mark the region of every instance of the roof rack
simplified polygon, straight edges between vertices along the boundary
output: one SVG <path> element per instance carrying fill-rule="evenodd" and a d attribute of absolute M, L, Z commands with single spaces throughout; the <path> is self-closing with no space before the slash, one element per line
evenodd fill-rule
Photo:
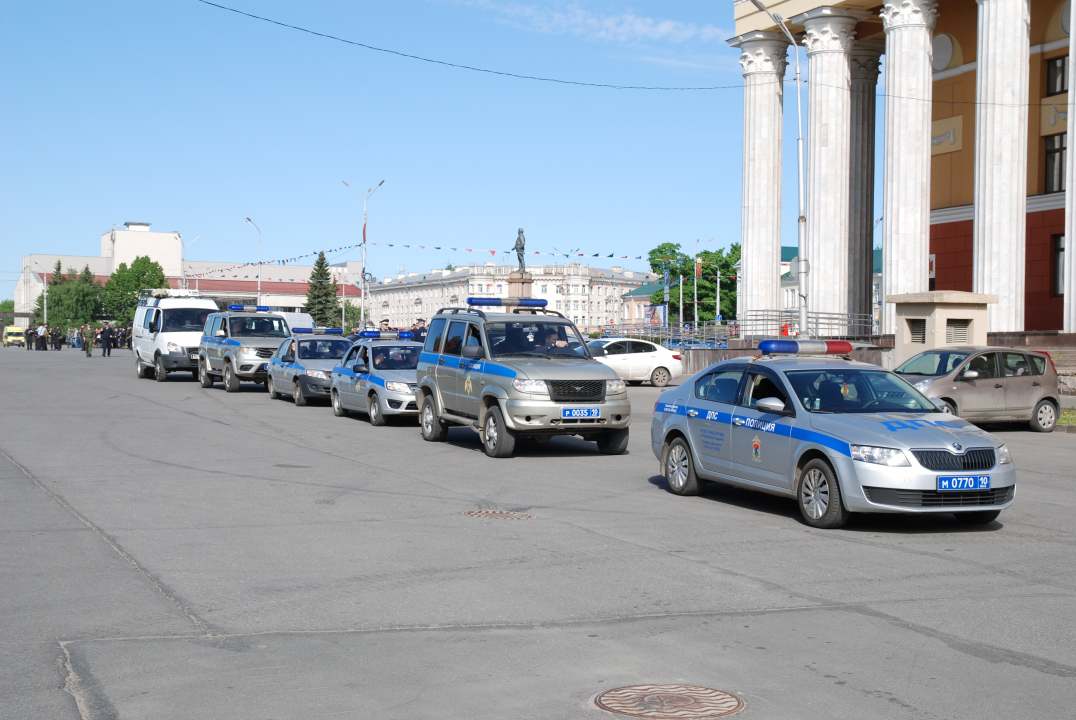
<path fill-rule="evenodd" d="M 544 308 L 537 308 L 517 307 L 512 310 L 513 314 L 526 313 L 534 315 L 541 313 L 542 314 L 553 315 L 558 316 L 567 320 L 567 317 L 557 311 Z"/>
<path fill-rule="evenodd" d="M 485 319 L 486 315 L 483 311 L 468 307 L 447 307 L 445 308 L 441 308 L 436 311 L 435 315 L 448 314 L 454 314 L 452 315 L 463 313 L 475 314 Z"/>

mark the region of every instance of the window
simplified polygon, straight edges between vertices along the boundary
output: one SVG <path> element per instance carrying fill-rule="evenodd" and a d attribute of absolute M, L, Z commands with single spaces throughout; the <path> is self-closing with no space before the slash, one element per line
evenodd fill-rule
<path fill-rule="evenodd" d="M 435 318 L 430 325 L 425 344 L 424 350 L 435 353 L 440 353 L 441 341 L 446 321 L 444 318 Z"/>
<path fill-rule="evenodd" d="M 940 350 L 921 353 L 910 359 L 895 370 L 900 375 L 939 376 L 950 373 L 968 357 L 968 353 Z"/>
<path fill-rule="evenodd" d="M 735 402 L 738 386 L 743 373 L 742 368 L 712 373 L 705 376 L 696 382 L 695 394 L 698 399 L 702 399 L 707 401 L 731 404 Z"/>
<path fill-rule="evenodd" d="M 546 294 L 548 291 L 548 286 L 546 285 L 542 285 L 541 288 L 541 293 Z"/>
<path fill-rule="evenodd" d="M 925 343 L 925 319 L 908 319 L 907 321 L 910 338 L 910 342 L 921 344 Z"/>
<path fill-rule="evenodd" d="M 579 308 L 579 302 L 577 299 L 574 303 L 573 309 L 578 310 Z"/>
<path fill-rule="evenodd" d="M 1029 376 L 1031 373 L 1030 368 L 1025 355 L 1021 353 L 1001 353 L 1003 373 L 1005 377 L 1014 377 Z"/>
<path fill-rule="evenodd" d="M 963 370 L 973 370 L 977 371 L 979 375 L 979 379 L 990 379 L 998 377 L 997 360 L 995 353 L 987 353 L 973 358 Z"/>
<path fill-rule="evenodd" d="M 559 300 L 557 300 L 556 303 L 556 308 L 557 310 L 561 310 L 562 308 L 562 302 Z"/>
<path fill-rule="evenodd" d="M 1053 250 L 1054 260 L 1054 296 L 1063 296 L 1065 289 L 1065 235 L 1058 235 L 1054 237 L 1054 246 Z"/>
<path fill-rule="evenodd" d="M 758 401 L 767 398 L 775 398 L 787 404 L 788 400 L 787 396 L 777 383 L 766 375 L 755 373 L 751 373 L 741 404 L 745 407 L 754 408 Z"/>
<path fill-rule="evenodd" d="M 1062 94 L 1067 92 L 1068 76 L 1068 56 L 1051 59 L 1047 61 L 1047 96 Z"/>
<path fill-rule="evenodd" d="M 1045 371 L 1047 358 L 1039 355 L 1028 355 L 1033 364 L 1033 368 L 1036 375 L 1041 375 L 1045 374 Z"/>
<path fill-rule="evenodd" d="M 572 285 L 572 293 L 579 293 L 579 285 Z"/>
<path fill-rule="evenodd" d="M 628 347 L 628 341 L 613 342 L 606 346 L 606 355 L 612 355 L 625 354 L 629 352 Z"/>
<path fill-rule="evenodd" d="M 946 344 L 963 345 L 968 344 L 968 333 L 970 322 L 968 319 L 947 319 L 946 324 Z"/>
<path fill-rule="evenodd" d="M 461 322 L 452 322 L 449 327 L 449 330 L 445 339 L 443 353 L 453 355 L 461 355 L 467 323 Z"/>
<path fill-rule="evenodd" d="M 1065 192 L 1065 172 L 1067 149 L 1067 132 L 1046 137 L 1046 160 L 1045 164 L 1046 172 L 1046 193 Z"/>

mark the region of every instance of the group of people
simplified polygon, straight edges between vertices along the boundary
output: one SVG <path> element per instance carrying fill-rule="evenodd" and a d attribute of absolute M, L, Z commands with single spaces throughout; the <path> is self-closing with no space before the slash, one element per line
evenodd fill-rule
<path fill-rule="evenodd" d="M 92 349 L 96 347 L 102 349 L 102 356 L 110 356 L 111 349 L 130 348 L 131 338 L 131 327 L 113 326 L 107 323 L 98 329 L 90 324 L 69 328 L 66 333 L 59 325 L 49 326 L 41 322 L 36 329 L 28 331 L 26 346 L 28 350 L 61 350 L 63 343 L 74 349 L 84 349 L 87 357 L 91 356 Z"/>
<path fill-rule="evenodd" d="M 422 318 L 418 318 L 410 329 L 414 336 L 413 340 L 417 342 L 424 343 L 427 335 L 426 321 Z M 378 331 L 385 331 L 402 330 L 402 328 L 390 328 L 388 319 L 382 319 L 379 324 Z M 365 330 L 374 330 L 373 321 L 367 321 Z"/>

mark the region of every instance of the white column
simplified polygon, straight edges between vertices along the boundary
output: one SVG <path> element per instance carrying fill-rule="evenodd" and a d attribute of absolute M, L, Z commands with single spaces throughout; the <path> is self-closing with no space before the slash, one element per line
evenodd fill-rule
<path fill-rule="evenodd" d="M 937 16 L 937 3 L 930 0 L 895 0 L 886 3 L 880 13 L 886 35 L 886 96 L 884 138 L 883 211 L 883 303 L 885 296 L 928 291 L 928 276 L 930 211 L 930 144 L 932 85 L 932 35 Z M 883 334 L 895 333 L 895 307 L 890 304 L 883 304 Z"/>
<path fill-rule="evenodd" d="M 741 264 L 737 316 L 742 319 L 748 312 L 760 310 L 776 311 L 780 309 L 781 213 L 782 165 L 783 87 L 788 42 L 783 35 L 769 32 L 753 32 L 728 40 L 729 44 L 742 50 L 740 61 L 744 77 L 743 176 Z"/>
<path fill-rule="evenodd" d="M 1066 171 L 1065 253 L 1064 258 L 1064 310 L 1063 331 L 1067 333 L 1076 333 L 1076 162 L 1067 157 Z M 1076 129 L 1076 87 L 1073 88 L 1071 63 L 1076 62 L 1076 2 L 1070 2 L 1070 16 L 1068 25 L 1070 34 L 1069 45 L 1070 73 L 1067 114 L 1070 124 Z"/>
<path fill-rule="evenodd" d="M 1029 0 L 978 0 L 978 29 L 974 204 L 973 292 L 998 295 L 998 303 L 988 306 L 988 332 L 1023 331 L 1025 281 L 1028 103 L 1029 81 Z"/>
<path fill-rule="evenodd" d="M 806 199 L 807 245 L 811 271 L 807 304 L 810 312 L 849 313 L 849 244 L 850 190 L 849 185 L 851 137 L 850 54 L 854 46 L 855 24 L 867 14 L 822 6 L 796 17 L 792 21 L 805 27 L 804 43 L 808 59 L 809 95 L 807 141 L 807 195 Z"/>
<path fill-rule="evenodd" d="M 857 43 L 851 55 L 851 117 L 849 255 L 849 312 L 859 314 L 872 314 L 874 202 L 875 138 L 877 81 L 879 74 L 879 58 L 884 48 L 880 45 Z"/>

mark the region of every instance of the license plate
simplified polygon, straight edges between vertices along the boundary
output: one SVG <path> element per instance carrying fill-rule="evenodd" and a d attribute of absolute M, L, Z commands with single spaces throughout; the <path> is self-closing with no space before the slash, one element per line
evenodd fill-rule
<path fill-rule="evenodd" d="M 199 356 L 196 354 L 190 354 L 190 360 L 193 361 L 197 361 Z"/>
<path fill-rule="evenodd" d="M 600 408 L 564 408 L 562 411 L 562 418 L 596 418 L 600 417 Z"/>
<path fill-rule="evenodd" d="M 937 491 L 951 491 L 986 490 L 990 489 L 990 477 L 987 475 L 979 476 L 951 476 L 937 477 Z"/>
<path fill-rule="evenodd" d="M 263 364 L 260 368 L 260 371 L 265 372 L 269 371 L 268 370 L 268 366 L 267 364 Z"/>

